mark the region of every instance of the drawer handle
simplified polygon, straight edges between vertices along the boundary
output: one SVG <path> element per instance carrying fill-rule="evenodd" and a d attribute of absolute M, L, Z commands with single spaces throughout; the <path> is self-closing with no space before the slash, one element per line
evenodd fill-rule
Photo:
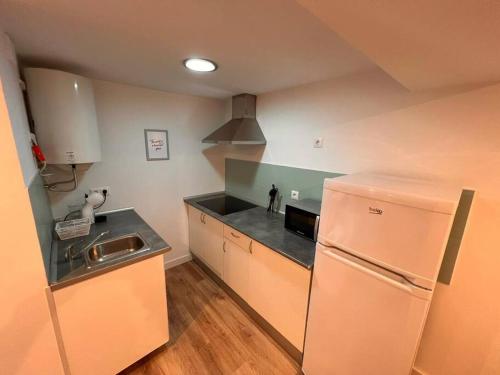
<path fill-rule="evenodd" d="M 232 236 L 236 238 L 240 238 L 241 237 L 237 235 L 232 232 L 230 232 Z"/>

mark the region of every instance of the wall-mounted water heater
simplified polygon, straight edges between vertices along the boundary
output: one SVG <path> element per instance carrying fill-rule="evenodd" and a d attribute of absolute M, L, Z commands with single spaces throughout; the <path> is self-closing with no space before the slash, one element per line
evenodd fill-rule
<path fill-rule="evenodd" d="M 31 111 L 33 116 L 38 143 L 43 151 L 47 164 L 78 164 L 99 162 L 101 158 L 101 149 L 96 114 L 93 88 L 91 80 L 81 76 L 56 70 L 39 68 L 28 68 L 24 70 Z"/>
<path fill-rule="evenodd" d="M 79 164 L 99 162 L 101 158 L 100 142 L 96 114 L 93 88 L 91 80 L 77 75 L 56 70 L 39 68 L 28 68 L 24 70 L 31 111 L 35 125 L 35 129 L 38 145 L 34 145 L 34 153 L 41 156 L 42 167 L 40 173 L 44 170 L 47 164 L 63 164 L 71 165 L 72 179 L 54 182 L 44 185 L 48 190 L 56 192 L 67 192 L 75 190 L 78 186 L 76 166 Z M 71 188 L 61 189 L 57 186 L 71 184 Z"/>

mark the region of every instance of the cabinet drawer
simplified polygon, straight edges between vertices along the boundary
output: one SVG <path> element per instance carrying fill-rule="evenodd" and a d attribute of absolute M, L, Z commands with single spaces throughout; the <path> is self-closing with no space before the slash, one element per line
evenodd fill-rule
<path fill-rule="evenodd" d="M 224 237 L 235 243 L 237 245 L 244 249 L 249 250 L 251 249 L 251 244 L 252 240 L 247 236 L 236 230 L 230 227 L 231 226 L 224 225 Z"/>

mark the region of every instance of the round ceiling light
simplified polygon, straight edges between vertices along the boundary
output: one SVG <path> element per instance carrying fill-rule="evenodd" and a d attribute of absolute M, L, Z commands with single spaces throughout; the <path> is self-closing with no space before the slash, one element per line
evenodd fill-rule
<path fill-rule="evenodd" d="M 205 59 L 197 58 L 189 58 L 185 60 L 184 60 L 183 64 L 187 69 L 198 72 L 211 72 L 216 70 L 217 69 L 217 65 L 213 62 L 209 60 Z"/>

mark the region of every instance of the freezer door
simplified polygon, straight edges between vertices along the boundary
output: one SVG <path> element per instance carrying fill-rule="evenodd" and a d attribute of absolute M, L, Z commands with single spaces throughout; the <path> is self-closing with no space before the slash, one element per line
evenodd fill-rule
<path fill-rule="evenodd" d="M 397 277 L 393 277 L 369 268 L 349 257 L 344 256 L 342 252 L 318 244 L 317 248 L 304 352 L 303 370 L 306 375 L 321 375 L 325 374 L 344 375 L 406 375 L 410 373 L 427 314 L 432 292 L 415 287 Z"/>
<path fill-rule="evenodd" d="M 435 212 L 422 209 L 325 189 L 323 195 L 318 241 L 326 245 L 332 245 L 391 269 L 396 270 L 403 274 L 425 279 L 427 287 L 436 281 L 454 215 Z"/>

